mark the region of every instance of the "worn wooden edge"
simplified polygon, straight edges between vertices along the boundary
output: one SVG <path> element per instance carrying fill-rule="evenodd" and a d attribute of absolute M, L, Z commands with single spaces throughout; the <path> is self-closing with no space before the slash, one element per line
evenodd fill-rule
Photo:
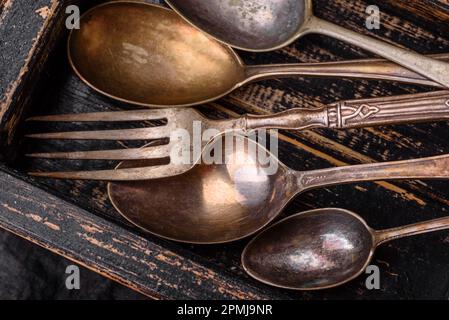
<path fill-rule="evenodd" d="M 0 60 L 0 72 L 2 76 L 0 81 L 0 157 L 7 161 L 13 161 L 19 142 L 17 129 L 23 117 L 24 112 L 29 108 L 40 88 L 39 81 L 51 56 L 54 47 L 58 42 L 64 30 L 65 7 L 73 1 L 45 0 L 28 1 L 18 0 L 5 0 L 2 5 L 2 10 L 0 14 L 0 39 L 2 47 L 2 53 L 7 59 Z"/>
<path fill-rule="evenodd" d="M 243 282 L 226 272 L 210 266 L 205 259 L 195 256 L 183 249 L 176 253 L 102 218 L 85 211 L 50 194 L 17 177 L 6 167 L 0 165 L 0 227 L 53 252 L 154 299 L 269 299 L 270 297 L 255 287 L 251 286 L 251 282 Z"/>

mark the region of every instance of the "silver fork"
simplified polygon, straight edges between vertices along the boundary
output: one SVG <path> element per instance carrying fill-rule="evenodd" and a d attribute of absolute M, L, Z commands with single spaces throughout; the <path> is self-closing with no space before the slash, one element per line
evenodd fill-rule
<path fill-rule="evenodd" d="M 183 129 L 190 137 L 190 151 L 193 147 L 194 123 L 201 124 L 200 135 L 210 129 L 215 129 L 217 133 L 240 130 L 244 133 L 258 129 L 286 129 L 299 130 L 315 128 L 334 128 L 338 129 L 430 121 L 449 120 L 449 90 L 429 93 L 405 95 L 382 98 L 341 101 L 330 105 L 314 109 L 293 109 L 273 115 L 263 116 L 246 115 L 239 118 L 223 120 L 210 120 L 191 108 L 178 108 L 155 110 L 142 110 L 115 112 L 106 112 L 32 117 L 28 121 L 69 122 L 113 122 L 166 120 L 166 125 L 134 129 L 93 131 L 46 133 L 27 135 L 31 138 L 48 139 L 111 140 L 149 140 L 167 138 L 176 130 Z M 172 160 L 173 151 L 185 148 L 185 142 L 180 139 L 170 139 L 169 143 L 165 145 L 130 149 L 76 152 L 39 153 L 27 155 L 36 158 L 82 160 L 133 160 L 170 158 L 170 163 L 163 165 L 112 170 L 65 172 L 34 172 L 29 174 L 35 176 L 62 179 L 97 180 L 108 181 L 130 181 L 163 178 L 181 174 L 189 170 L 195 164 L 197 159 L 187 164 Z M 201 141 L 201 151 L 209 141 Z"/>

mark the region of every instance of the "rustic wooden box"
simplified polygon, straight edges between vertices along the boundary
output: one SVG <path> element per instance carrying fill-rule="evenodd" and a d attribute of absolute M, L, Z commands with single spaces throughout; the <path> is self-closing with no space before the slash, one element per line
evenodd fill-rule
<path fill-rule="evenodd" d="M 0 139 L 2 160 L 0 164 L 0 226 L 18 235 L 154 298 L 233 299 L 418 298 L 449 298 L 449 233 L 443 232 L 396 241 L 379 249 L 373 262 L 381 268 L 381 290 L 367 291 L 364 276 L 340 288 L 319 292 L 302 293 L 275 289 L 258 283 L 244 274 L 239 261 L 240 253 L 247 240 L 221 246 L 193 246 L 177 244 L 145 234 L 129 224 L 115 212 L 108 200 L 104 183 L 31 179 L 25 174 L 29 170 L 48 170 L 112 168 L 113 163 L 95 162 L 31 161 L 23 156 L 25 152 L 51 150 L 74 150 L 113 147 L 120 147 L 119 143 L 87 142 L 30 142 L 23 138 L 24 132 L 74 129 L 73 125 L 68 124 L 31 126 L 22 120 L 28 115 L 115 110 L 129 107 L 112 101 L 95 93 L 82 83 L 70 70 L 65 53 L 67 31 L 64 26 L 66 5 L 77 2 L 85 9 L 102 1 L 24 0 L 0 0 Z M 449 128 L 446 123 L 339 131 L 320 130 L 300 132 L 282 132 L 281 137 L 281 159 L 293 168 L 308 169 L 437 155 L 449 152 Z M 424 182 L 369 183 L 315 190 L 299 196 L 286 210 L 285 215 L 308 209 L 333 206 L 354 210 L 359 213 L 375 228 L 391 227 L 445 215 L 449 201 L 449 182 Z M 375 35 L 423 53 L 449 52 L 449 3 L 445 0 L 315 0 L 316 15 L 365 34 L 365 8 L 372 4 L 378 5 L 382 13 L 382 25 Z M 245 112 L 262 113 L 282 110 L 296 106 L 311 107 L 341 99 L 419 92 L 430 89 L 382 82 L 298 78 L 266 81 L 243 88 L 222 100 L 199 109 L 212 117 L 223 117 Z M 248 63 L 268 63 L 325 61 L 364 57 L 368 56 L 356 48 L 322 36 L 309 36 L 289 47 L 272 53 L 255 54 L 241 53 Z"/>

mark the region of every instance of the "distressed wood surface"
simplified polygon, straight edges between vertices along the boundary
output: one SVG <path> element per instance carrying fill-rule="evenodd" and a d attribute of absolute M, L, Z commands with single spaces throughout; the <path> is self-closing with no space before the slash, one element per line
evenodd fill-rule
<path fill-rule="evenodd" d="M 15 150 L 20 138 L 15 132 L 24 112 L 30 105 L 40 88 L 37 83 L 56 41 L 60 40 L 61 31 L 65 8 L 63 1 L 51 0 L 2 0 L 0 4 L 0 139 L 1 157 L 6 160 L 10 160 L 15 157 Z"/>
<path fill-rule="evenodd" d="M 230 274 L 207 267 L 207 261 L 203 261 L 185 250 L 173 251 L 137 235 L 113 223 L 104 220 L 78 207 L 62 201 L 54 196 L 27 183 L 2 172 L 0 176 L 0 206 L 3 213 L 0 217 L 0 226 L 43 247 L 95 270 L 108 277 L 154 298 L 166 297 L 183 299 L 204 298 L 207 291 L 207 298 L 252 298 L 263 299 L 269 296 L 249 284 L 244 285 Z M 203 285 L 204 293 L 200 293 L 195 287 Z"/>
<path fill-rule="evenodd" d="M 354 298 L 360 299 L 397 298 L 449 298 L 449 232 L 441 232 L 393 242 L 377 250 L 374 261 L 381 269 L 381 290 L 370 291 L 365 288 L 363 276 L 343 287 L 321 292 L 300 293 L 275 289 L 258 283 L 245 275 L 240 265 L 239 255 L 247 240 L 221 246 L 199 246 L 181 245 L 144 234 L 127 223 L 114 211 L 107 197 L 104 183 L 26 179 L 33 187 L 27 186 L 39 195 L 24 202 L 28 205 L 12 205 L 20 195 L 15 186 L 10 191 L 7 183 L 2 183 L 4 190 L 0 199 L 0 205 L 5 203 L 21 213 L 6 209 L 0 210 L 2 226 L 63 255 L 68 256 L 102 273 L 150 295 L 162 298 L 243 298 L 304 299 Z M 371 162 L 398 160 L 449 153 L 448 129 L 447 123 L 438 123 L 341 131 L 320 130 L 299 132 L 281 132 L 280 159 L 294 169 L 311 169 Z M 423 53 L 440 53 L 449 51 L 449 4 L 442 0 L 331 1 L 317 0 L 315 6 L 316 15 L 359 32 L 369 34 Z M 387 228 L 446 215 L 449 202 L 448 182 L 430 182 L 411 181 L 368 183 L 315 190 L 299 196 L 285 211 L 283 216 L 312 208 L 341 207 L 360 213 L 373 228 Z M 262 114 L 298 107 L 313 107 L 343 99 L 423 92 L 431 89 L 376 81 L 362 81 L 295 78 L 265 81 L 245 87 L 217 102 L 199 109 L 214 119 L 248 112 Z M 41 82 L 47 87 L 33 105 L 31 114 L 39 114 L 100 111 L 131 108 L 112 101 L 93 92 L 70 72 L 62 42 L 51 67 Z M 356 48 L 322 36 L 310 35 L 288 47 L 272 53 L 240 53 L 248 64 L 325 61 L 368 57 L 372 56 Z M 48 170 L 111 168 L 115 163 L 94 162 L 37 161 L 20 157 L 13 167 L 17 177 L 25 179 L 24 172 L 31 169 Z M 82 150 L 136 146 L 126 142 L 75 142 L 27 142 L 20 152 L 55 150 Z M 377 4 L 382 12 L 381 29 L 371 32 L 364 28 L 366 5 Z M 28 125 L 20 131 L 64 130 L 81 128 L 72 124 Z M 45 205 L 49 200 L 57 207 L 50 210 L 38 206 L 39 202 Z M 85 220 L 97 229 L 84 230 L 80 223 Z M 132 240 L 143 244 L 152 254 L 145 254 Z M 35 210 L 41 218 L 36 221 L 26 215 Z M 13 185 L 22 186 L 19 180 L 4 176 Z M 42 221 L 56 224 L 61 230 L 48 228 Z M 83 129 L 100 127 L 93 125 L 82 125 Z M 68 202 L 63 204 L 48 193 Z M 59 207 L 70 209 L 66 215 Z M 132 241 L 120 237 L 125 233 Z M 2 168 L 11 173 L 11 166 Z M 114 242 L 114 238 L 124 242 Z"/>

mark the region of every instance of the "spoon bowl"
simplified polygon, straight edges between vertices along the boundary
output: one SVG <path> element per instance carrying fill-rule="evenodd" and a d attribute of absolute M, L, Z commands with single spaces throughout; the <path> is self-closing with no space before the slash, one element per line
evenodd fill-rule
<path fill-rule="evenodd" d="M 244 0 L 211 0 L 207 1 L 185 0 L 170 0 L 166 2 L 176 11 L 182 15 L 185 19 L 201 29 L 206 31 L 217 39 L 240 49 L 252 51 L 267 51 L 267 48 L 274 49 L 286 46 L 296 39 L 304 29 L 305 22 L 309 19 L 312 13 L 310 1 L 299 0 L 254 0 L 250 1 Z"/>
<path fill-rule="evenodd" d="M 360 217 L 346 210 L 340 209 L 320 209 L 306 212 L 289 217 L 279 222 L 260 234 L 249 243 L 242 254 L 242 264 L 247 273 L 256 279 L 267 284 L 289 289 L 300 289 L 304 290 L 323 289 L 340 285 L 357 277 L 367 266 L 374 252 L 375 239 L 372 231 Z"/>
<path fill-rule="evenodd" d="M 142 228 L 161 237 L 182 242 L 201 244 L 211 244 L 228 242 L 240 239 L 259 230 L 272 220 L 283 207 L 286 201 L 283 187 L 287 182 L 287 168 L 282 165 L 274 173 L 266 166 L 268 154 L 261 155 L 257 152 L 251 152 L 249 145 L 257 145 L 242 136 L 229 136 L 235 146 L 246 143 L 246 147 L 231 149 L 213 144 L 207 146 L 202 154 L 221 153 L 224 160 L 217 164 L 199 163 L 186 173 L 168 178 L 135 182 L 117 182 L 108 184 L 108 192 L 113 205 L 125 218 Z M 138 167 L 149 165 L 144 161 L 137 162 L 124 162 L 117 168 Z M 267 151 L 260 146 L 260 153 Z M 272 158 L 274 164 L 278 164 L 276 159 Z"/>
<path fill-rule="evenodd" d="M 224 95 L 233 90 L 245 77 L 245 71 L 242 62 L 232 49 L 212 39 L 186 23 L 173 11 L 160 6 L 136 2 L 124 2 L 118 1 L 97 6 L 86 12 L 80 20 L 81 28 L 71 32 L 68 44 L 68 53 L 70 62 L 77 75 L 90 86 L 101 93 L 118 100 L 143 106 L 184 106 L 203 103 Z"/>
<path fill-rule="evenodd" d="M 365 35 L 360 34 L 314 16 L 312 8 L 312 0 L 207 0 L 167 0 L 168 4 L 188 21 L 215 38 L 233 47 L 255 52 L 276 50 L 289 44 L 307 34 L 314 33 L 326 35 L 352 44 L 376 54 L 414 71 L 444 86 L 449 88 L 449 64 L 419 54 L 410 50 L 401 48 Z"/>
<path fill-rule="evenodd" d="M 376 248 L 381 244 L 399 238 L 448 229 L 449 225 L 449 217 L 442 218 L 391 229 L 378 231 L 371 229 L 361 217 L 354 213 L 343 209 L 328 208 L 309 211 L 285 218 L 259 234 L 247 245 L 242 254 L 242 263 L 245 270 L 252 277 L 266 284 L 287 289 L 304 290 L 315 290 L 335 287 L 348 282 L 362 274 L 371 261 Z"/>

